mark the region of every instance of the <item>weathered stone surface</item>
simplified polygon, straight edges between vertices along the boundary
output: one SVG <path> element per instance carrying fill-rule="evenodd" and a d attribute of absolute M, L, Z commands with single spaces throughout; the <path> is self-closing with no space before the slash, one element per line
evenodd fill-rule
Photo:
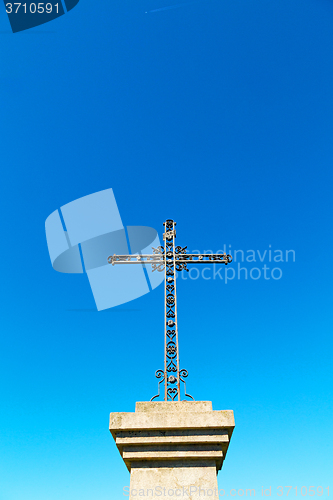
<path fill-rule="evenodd" d="M 194 500 L 201 500 L 207 496 L 214 500 L 218 500 L 217 490 L 218 486 L 217 481 L 215 461 L 211 460 L 206 460 L 202 462 L 179 461 L 171 464 L 166 462 L 162 467 L 160 463 L 152 463 L 148 468 L 145 464 L 139 463 L 134 463 L 131 470 L 130 491 L 130 500 L 133 500 L 141 494 L 145 498 L 153 499 L 158 497 L 165 498 L 180 498 Z"/>
<path fill-rule="evenodd" d="M 199 412 L 203 412 L 212 411 L 212 402 L 208 401 L 157 401 L 155 402 L 136 402 L 136 406 L 135 411 L 137 412 L 142 411 L 147 412 L 164 411 L 168 410 L 173 412 L 177 411 L 181 411 L 183 412 L 188 411 L 192 412 L 194 411 Z"/>
<path fill-rule="evenodd" d="M 187 496 L 193 500 L 203 496 L 203 490 L 213 490 L 215 495 L 217 491 L 217 471 L 221 469 L 234 427 L 234 418 L 232 410 L 220 411 L 212 411 L 212 402 L 189 402 L 137 402 L 135 413 L 110 413 L 110 429 L 120 453 L 131 474 L 131 500 L 135 496 L 149 496 L 145 490 L 153 489 L 156 494 L 150 496 Z M 190 488 L 190 495 L 184 493 L 183 488 Z M 177 488 L 182 490 L 181 495 L 174 493 Z M 164 488 L 170 490 L 170 495 L 165 495 Z M 162 488 L 162 494 L 156 488 Z M 140 495 L 139 490 L 144 490 Z M 215 496 L 211 494 L 206 496 Z"/>
<path fill-rule="evenodd" d="M 206 458 L 215 458 L 222 461 L 223 456 L 222 447 L 219 445 L 191 445 L 189 446 L 176 444 L 177 446 L 172 445 L 164 446 L 127 446 L 123 447 L 122 454 L 125 463 L 129 461 L 158 460 L 163 460 L 167 459 L 174 460 L 187 458 L 194 460 L 198 459 L 199 460 Z"/>
<path fill-rule="evenodd" d="M 145 403 L 138 403 L 140 410 L 133 413 L 111 413 L 110 418 L 110 430 L 114 437 L 117 431 L 126 430 L 180 429 L 223 428 L 234 429 L 234 420 L 233 411 L 229 410 L 221 411 L 203 410 L 202 402 L 147 402 Z M 148 410 L 143 410 L 145 406 Z M 150 409 L 149 404 L 153 405 Z"/>
<path fill-rule="evenodd" d="M 196 429 L 188 430 L 184 429 L 184 430 L 149 431 L 145 432 L 141 431 L 118 432 L 117 434 L 116 441 L 117 445 L 136 444 L 144 444 L 148 445 L 150 444 L 189 443 L 228 443 L 229 441 L 228 429 Z"/>

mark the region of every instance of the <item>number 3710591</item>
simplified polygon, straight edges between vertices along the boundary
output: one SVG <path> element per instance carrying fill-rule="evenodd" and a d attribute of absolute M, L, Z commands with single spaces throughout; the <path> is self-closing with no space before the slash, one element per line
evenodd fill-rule
<path fill-rule="evenodd" d="M 324 493 L 326 489 L 327 491 L 327 496 L 329 496 L 329 487 L 324 488 L 321 486 L 315 488 L 315 486 L 308 486 L 310 487 L 303 486 L 300 488 L 289 486 L 278 486 L 277 489 L 277 495 L 280 496 L 284 496 L 282 495 L 288 496 L 290 492 L 294 493 L 293 489 L 294 491 L 295 489 L 295 495 L 297 496 L 298 491 L 303 496 L 322 496 Z"/>
<path fill-rule="evenodd" d="M 7 14 L 18 13 L 20 10 L 20 13 L 29 13 L 33 14 L 38 13 L 42 14 L 43 13 L 52 13 L 53 7 L 58 14 L 59 12 L 59 4 L 52 5 L 51 3 L 30 3 L 27 7 L 27 3 L 6 3 L 6 10 Z"/>

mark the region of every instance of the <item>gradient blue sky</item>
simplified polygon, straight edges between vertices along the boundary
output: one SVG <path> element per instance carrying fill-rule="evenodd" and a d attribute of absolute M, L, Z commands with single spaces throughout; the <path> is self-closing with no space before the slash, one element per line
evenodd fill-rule
<path fill-rule="evenodd" d="M 232 249 L 294 249 L 297 261 L 280 264 L 284 276 L 279 280 L 199 280 L 178 281 L 181 364 L 189 370 L 188 389 L 197 400 L 212 400 L 214 409 L 234 409 L 236 427 L 219 481 L 220 488 L 258 488 L 272 486 L 272 498 L 278 485 L 332 487 L 332 310 L 333 0 L 203 0 L 175 9 L 144 13 L 173 4 L 168 0 L 81 1 L 70 13 L 42 27 L 12 35 L 4 7 L 0 11 L 1 172 L 0 199 L 2 214 L 1 277 L 0 500 L 119 500 L 130 479 L 107 428 L 110 411 L 133 411 L 136 400 L 147 400 L 157 392 L 154 371 L 163 365 L 163 288 L 115 309 L 97 312 L 86 276 L 62 275 L 52 270 L 45 240 L 44 221 L 51 212 L 72 200 L 112 186 L 125 225 L 148 225 L 160 230 L 166 217 L 177 220 L 177 242 L 191 249 L 216 250 L 230 244 Z"/>

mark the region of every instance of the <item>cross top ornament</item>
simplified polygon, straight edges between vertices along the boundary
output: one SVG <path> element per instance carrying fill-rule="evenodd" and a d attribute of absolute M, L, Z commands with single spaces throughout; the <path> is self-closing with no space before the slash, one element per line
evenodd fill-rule
<path fill-rule="evenodd" d="M 150 399 L 152 401 L 160 396 L 160 386 L 164 381 L 164 401 L 170 401 L 181 400 L 180 388 L 180 382 L 184 383 L 184 391 L 185 397 L 195 399 L 186 392 L 186 379 L 188 375 L 188 371 L 184 369 L 180 369 L 178 336 L 177 313 L 176 271 L 188 271 L 187 265 L 192 264 L 227 264 L 233 261 L 230 254 L 187 254 L 187 247 L 175 246 L 176 230 L 176 222 L 170 219 L 163 223 L 165 230 L 163 236 L 164 246 L 152 247 L 153 254 L 113 255 L 108 257 L 108 263 L 113 265 L 122 264 L 138 264 L 145 265 L 150 264 L 152 267 L 152 271 L 165 272 L 165 277 L 164 281 L 165 289 L 165 328 L 164 369 L 156 370 L 155 377 L 159 379 L 158 388 L 158 394 Z"/>

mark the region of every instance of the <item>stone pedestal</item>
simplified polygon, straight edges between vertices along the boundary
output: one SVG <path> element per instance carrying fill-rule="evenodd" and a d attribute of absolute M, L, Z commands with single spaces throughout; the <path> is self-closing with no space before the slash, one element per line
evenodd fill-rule
<path fill-rule="evenodd" d="M 122 458 L 131 474 L 129 498 L 132 500 L 136 497 L 152 498 L 159 497 L 185 497 L 194 500 L 209 496 L 215 500 L 218 499 L 217 473 L 221 468 L 226 455 L 234 425 L 233 411 L 212 411 L 212 402 L 166 402 L 137 402 L 135 413 L 110 413 L 110 429 Z"/>

